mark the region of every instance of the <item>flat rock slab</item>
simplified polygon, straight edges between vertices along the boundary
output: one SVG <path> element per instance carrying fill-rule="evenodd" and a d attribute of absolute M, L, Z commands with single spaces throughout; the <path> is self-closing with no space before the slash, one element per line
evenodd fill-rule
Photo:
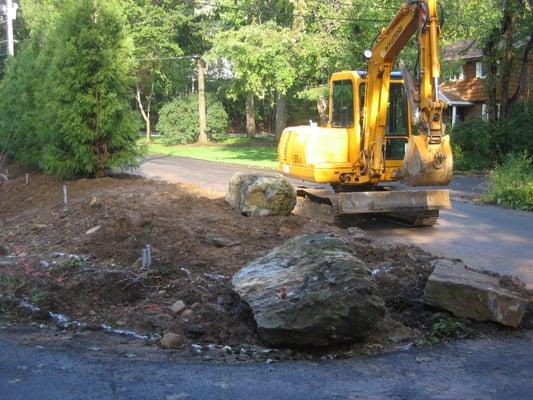
<path fill-rule="evenodd" d="M 376 293 L 377 289 L 368 266 L 359 258 L 350 243 L 343 239 L 329 234 L 315 234 L 295 237 L 266 255 L 252 262 L 242 269 L 232 279 L 234 289 L 251 308 L 257 325 L 258 333 L 262 340 L 272 345 L 305 346 L 323 346 L 363 339 L 371 333 L 377 324 L 384 317 L 385 309 L 382 298 Z"/>
<path fill-rule="evenodd" d="M 286 215 L 290 214 L 296 205 L 296 192 L 294 188 L 286 178 L 279 174 L 273 173 L 249 173 L 237 172 L 230 178 L 226 199 L 229 204 L 244 215 L 249 216 Z"/>
<path fill-rule="evenodd" d="M 459 317 L 463 317 L 481 321 L 492 321 L 515 328 L 519 326 L 526 311 L 528 300 L 518 293 L 501 285 L 500 278 L 468 269 L 463 263 L 449 260 L 438 260 L 435 264 L 426 286 L 424 296 L 424 302 L 429 305 L 444 309 Z"/>

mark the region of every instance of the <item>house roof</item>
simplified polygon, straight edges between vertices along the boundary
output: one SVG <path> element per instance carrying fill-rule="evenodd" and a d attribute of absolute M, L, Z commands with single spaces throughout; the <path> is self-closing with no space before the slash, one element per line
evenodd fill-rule
<path fill-rule="evenodd" d="M 442 99 L 448 104 L 452 106 L 466 106 L 473 105 L 473 103 L 469 101 L 466 100 L 459 95 L 459 93 L 454 90 L 450 88 L 446 88 L 446 89 L 441 87 L 440 89 L 439 87 L 439 94 Z"/>
<path fill-rule="evenodd" d="M 462 40 L 447 46 L 443 50 L 443 58 L 446 60 L 451 61 L 471 59 L 478 59 L 483 57 L 483 50 L 477 47 L 476 42 L 470 38 L 466 40 Z"/>
<path fill-rule="evenodd" d="M 443 48 L 443 58 L 448 61 L 467 60 L 481 59 L 483 57 L 484 53 L 483 49 L 478 47 L 476 42 L 472 39 L 467 39 L 458 41 Z M 529 39 L 529 36 L 525 38 L 514 43 L 514 48 L 518 49 L 522 47 L 526 44 Z M 503 40 L 498 44 L 499 48 L 504 48 L 504 44 Z"/>

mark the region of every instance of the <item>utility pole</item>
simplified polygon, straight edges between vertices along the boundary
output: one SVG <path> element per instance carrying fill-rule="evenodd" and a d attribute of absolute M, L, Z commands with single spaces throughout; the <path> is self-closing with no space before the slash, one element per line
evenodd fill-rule
<path fill-rule="evenodd" d="M 5 17 L 6 27 L 7 49 L 7 54 L 14 57 L 14 47 L 13 26 L 13 22 L 16 18 L 16 14 L 18 9 L 18 3 L 12 3 L 12 0 L 5 0 L 6 4 L 2 6 L 2 12 Z"/>

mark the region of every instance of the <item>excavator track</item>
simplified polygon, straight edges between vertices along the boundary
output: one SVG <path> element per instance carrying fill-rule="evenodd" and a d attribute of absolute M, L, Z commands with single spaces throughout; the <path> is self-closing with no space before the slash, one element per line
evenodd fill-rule
<path fill-rule="evenodd" d="M 372 217 L 379 216 L 414 227 L 425 227 L 432 226 L 437 222 L 439 215 L 439 209 L 450 208 L 448 191 L 444 190 L 387 191 L 342 193 L 336 193 L 323 189 L 298 188 L 297 193 L 297 205 L 295 212 L 301 215 L 343 228 L 360 225 L 362 221 Z"/>

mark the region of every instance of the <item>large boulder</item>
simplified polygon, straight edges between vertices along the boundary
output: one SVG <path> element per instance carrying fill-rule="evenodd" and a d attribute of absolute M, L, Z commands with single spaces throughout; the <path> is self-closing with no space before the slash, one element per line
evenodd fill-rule
<path fill-rule="evenodd" d="M 293 238 L 264 256 L 252 262 L 242 269 L 232 279 L 234 289 L 251 308 L 256 322 L 259 336 L 266 342 L 275 345 L 304 346 L 321 346 L 363 339 L 369 335 L 379 321 L 383 319 L 385 312 L 383 301 L 376 293 L 376 286 L 372 280 L 371 272 L 347 241 L 329 234 L 315 234 Z"/>
<path fill-rule="evenodd" d="M 448 260 L 437 260 L 434 265 L 434 269 L 425 287 L 424 302 L 429 305 L 444 309 L 459 317 L 464 317 L 480 321 L 491 320 L 507 326 L 518 327 L 525 313 L 529 301 L 514 288 L 503 284 L 500 278 L 468 269 L 462 262 Z"/>
<path fill-rule="evenodd" d="M 246 173 L 238 172 L 230 178 L 226 199 L 231 206 L 239 211 L 244 215 L 251 216 L 284 215 L 289 215 L 296 205 L 296 192 L 293 186 L 281 175 L 274 173 Z"/>

